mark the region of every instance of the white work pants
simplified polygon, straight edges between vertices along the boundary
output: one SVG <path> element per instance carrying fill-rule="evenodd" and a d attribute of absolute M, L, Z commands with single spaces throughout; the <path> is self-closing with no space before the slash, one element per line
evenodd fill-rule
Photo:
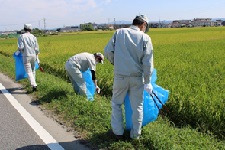
<path fill-rule="evenodd" d="M 114 134 L 119 135 L 123 135 L 124 131 L 123 113 L 122 110 L 121 105 L 124 104 L 125 97 L 127 93 L 128 93 L 133 114 L 132 115 L 132 124 L 133 126 L 130 132 L 130 137 L 133 138 L 137 138 L 141 135 L 141 131 L 143 116 L 143 92 L 144 88 L 143 79 L 142 77 L 128 77 L 119 75 L 115 75 L 114 78 L 113 91 L 112 102 L 111 100 L 112 109 L 111 124 Z"/>
<path fill-rule="evenodd" d="M 67 74 L 68 75 L 73 87 L 74 91 L 79 94 L 84 95 L 86 95 L 86 84 L 82 76 L 82 72 L 77 68 L 76 64 L 69 60 L 66 63 L 65 67 Z"/>
<path fill-rule="evenodd" d="M 36 55 L 31 55 L 33 56 L 24 56 L 23 58 L 23 62 L 25 70 L 28 76 L 28 80 L 29 80 L 32 87 L 37 86 L 36 80 L 35 77 L 35 67 Z"/>

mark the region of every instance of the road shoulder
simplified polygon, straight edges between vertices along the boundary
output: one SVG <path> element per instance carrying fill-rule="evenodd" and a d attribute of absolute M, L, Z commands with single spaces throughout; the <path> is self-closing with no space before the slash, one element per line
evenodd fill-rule
<path fill-rule="evenodd" d="M 26 94 L 26 92 L 21 84 L 15 82 L 11 79 L 2 73 L 0 73 L 0 82 L 14 97 L 31 115 L 34 119 L 40 123 L 42 127 L 50 133 L 58 143 L 66 149 L 70 150 L 71 149 L 88 150 L 89 148 L 79 143 L 83 142 L 78 139 L 76 139 L 74 135 L 74 131 L 66 127 L 61 123 L 52 115 L 51 116 L 51 112 L 46 111 L 40 106 L 36 103 L 34 103 L 35 99 L 31 97 L 32 96 Z"/>

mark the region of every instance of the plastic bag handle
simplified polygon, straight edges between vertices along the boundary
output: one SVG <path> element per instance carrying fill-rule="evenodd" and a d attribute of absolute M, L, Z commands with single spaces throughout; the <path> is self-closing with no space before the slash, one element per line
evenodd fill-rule
<path fill-rule="evenodd" d="M 159 106 L 157 105 L 156 101 L 155 101 L 154 96 L 157 98 L 158 101 L 162 104 L 162 107 L 164 106 L 165 109 L 166 109 L 167 112 L 169 112 L 168 108 L 162 102 L 156 94 L 157 94 L 152 91 L 152 94 L 149 95 L 151 96 L 157 107 L 160 110 Z M 152 95 L 152 94 L 154 94 Z M 153 96 L 153 95 L 155 95 Z"/>

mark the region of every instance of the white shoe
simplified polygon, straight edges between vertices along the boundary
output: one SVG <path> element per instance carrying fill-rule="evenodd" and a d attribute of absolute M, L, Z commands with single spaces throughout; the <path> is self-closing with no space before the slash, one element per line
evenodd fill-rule
<path fill-rule="evenodd" d="M 136 140 L 140 139 L 140 136 L 136 136 L 132 135 L 134 136 L 130 136 L 130 138 Z"/>

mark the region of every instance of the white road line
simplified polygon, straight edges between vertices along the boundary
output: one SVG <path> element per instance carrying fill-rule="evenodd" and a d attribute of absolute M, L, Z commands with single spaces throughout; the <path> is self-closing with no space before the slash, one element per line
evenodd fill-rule
<path fill-rule="evenodd" d="M 13 106 L 21 115 L 31 127 L 40 137 L 47 146 L 52 150 L 64 150 L 64 149 L 49 133 L 33 118 L 24 108 L 8 91 L 9 90 L 6 90 L 4 86 L 0 83 L 0 89 L 5 96 L 8 100 Z"/>

